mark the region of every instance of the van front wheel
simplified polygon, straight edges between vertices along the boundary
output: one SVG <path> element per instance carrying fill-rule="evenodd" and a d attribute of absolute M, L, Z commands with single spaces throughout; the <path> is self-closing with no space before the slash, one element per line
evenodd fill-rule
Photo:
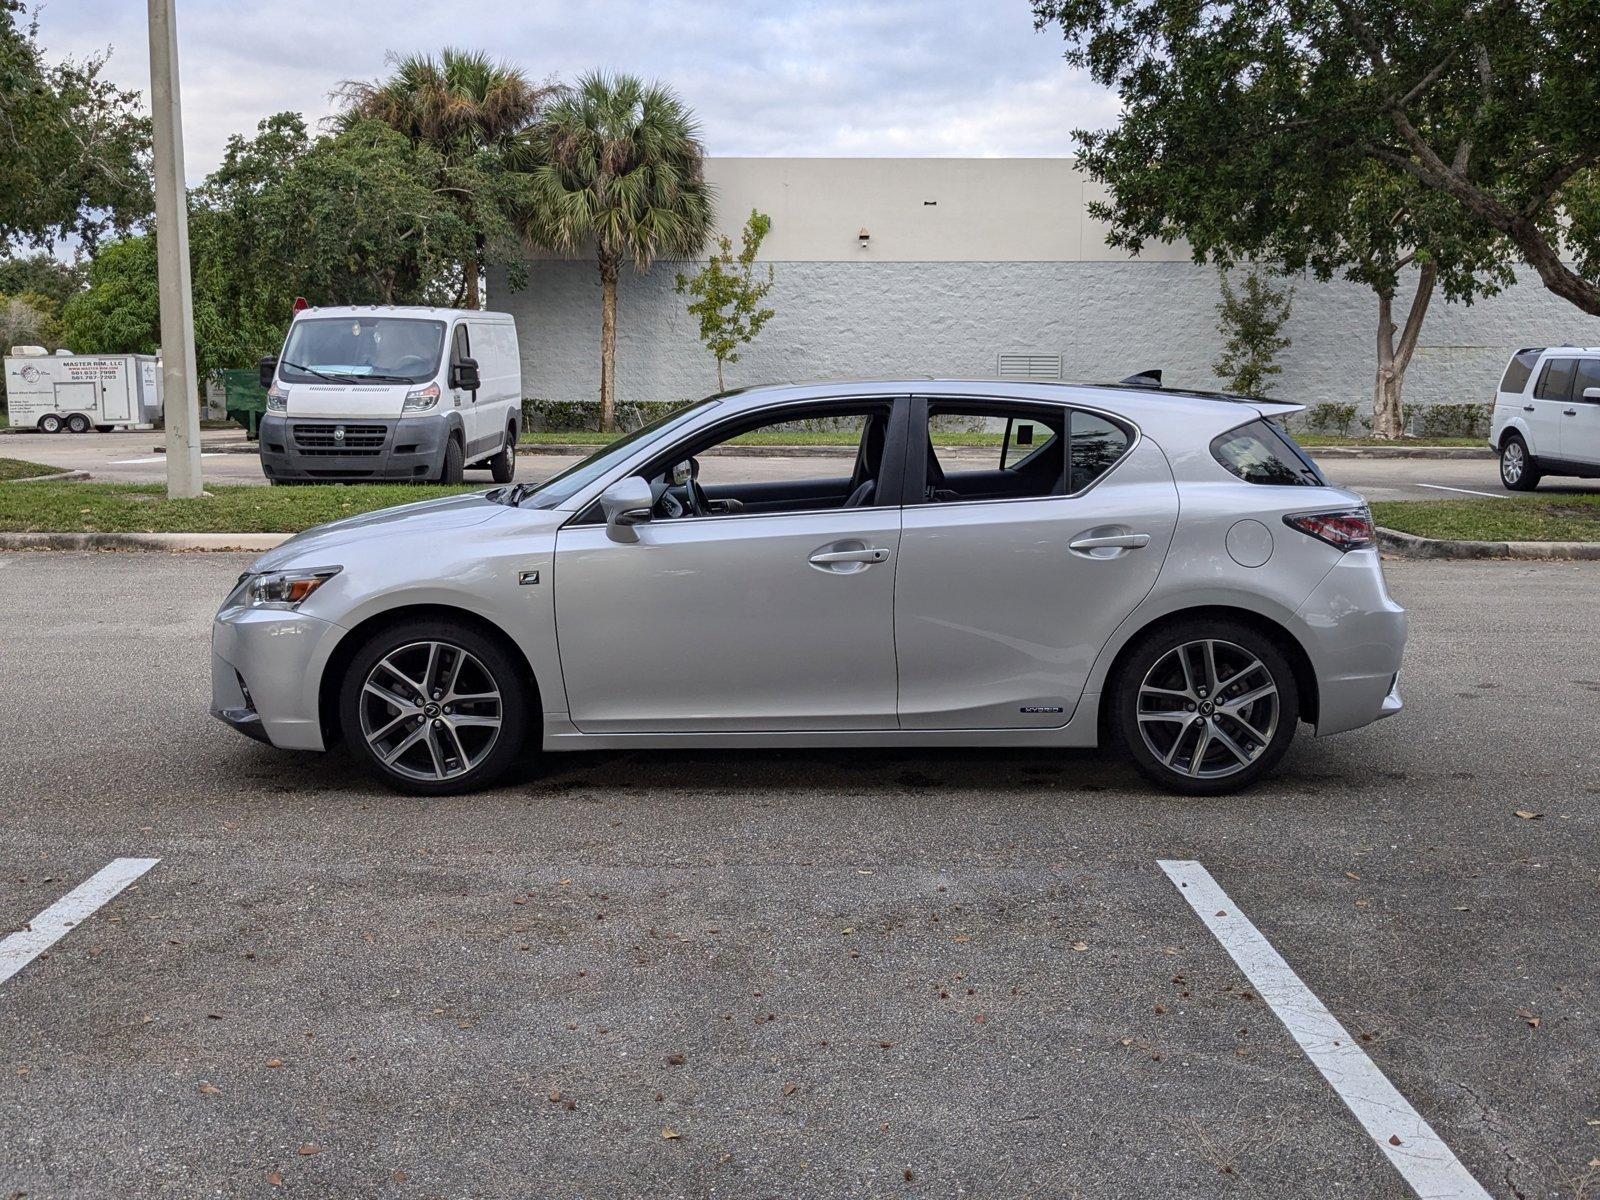
<path fill-rule="evenodd" d="M 458 485 L 463 482 L 464 456 L 461 442 L 452 436 L 447 441 L 439 482 L 444 485 Z"/>

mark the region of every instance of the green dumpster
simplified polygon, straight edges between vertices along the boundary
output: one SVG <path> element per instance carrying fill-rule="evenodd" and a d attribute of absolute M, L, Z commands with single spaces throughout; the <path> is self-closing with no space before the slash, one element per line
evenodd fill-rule
<path fill-rule="evenodd" d="M 228 418 L 237 422 L 245 428 L 250 439 L 257 439 L 260 419 L 266 408 L 266 390 L 260 386 L 258 368 L 224 370 L 219 373 L 225 396 L 225 407 Z"/>

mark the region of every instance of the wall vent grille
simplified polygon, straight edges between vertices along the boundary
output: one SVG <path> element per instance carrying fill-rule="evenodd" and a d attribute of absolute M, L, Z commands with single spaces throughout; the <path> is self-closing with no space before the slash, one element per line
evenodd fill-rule
<path fill-rule="evenodd" d="M 1015 353 L 999 353 L 997 374 L 1000 378 L 1028 380 L 1060 380 L 1062 376 L 1062 355 Z"/>

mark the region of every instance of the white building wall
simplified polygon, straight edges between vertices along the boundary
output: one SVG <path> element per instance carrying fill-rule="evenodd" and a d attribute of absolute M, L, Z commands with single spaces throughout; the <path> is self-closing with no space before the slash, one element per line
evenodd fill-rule
<path fill-rule="evenodd" d="M 1217 280 L 1213 269 L 1192 264 L 1184 247 L 1155 247 L 1135 261 L 1104 245 L 1104 229 L 1086 213 L 1093 189 L 1067 160 L 711 159 L 707 175 L 718 190 L 718 224 L 734 237 L 753 206 L 774 219 L 761 259 L 774 265 L 777 283 L 768 301 L 778 314 L 727 373 L 729 384 L 886 375 L 994 376 L 1001 352 L 1061 354 L 1066 379 L 1105 380 L 1160 366 L 1171 384 L 1215 388 Z M 1470 307 L 1434 302 L 1406 386 L 1412 403 L 1487 401 L 1511 350 L 1528 344 L 1600 343 L 1600 323 L 1550 294 L 1533 281 Z M 490 281 L 491 304 L 517 316 L 527 396 L 547 400 L 593 400 L 598 393 L 600 286 L 592 257 L 531 262 L 527 288 L 510 294 L 499 276 Z M 1369 402 L 1375 362 L 1376 302 L 1370 291 L 1350 284 L 1298 280 L 1282 371 L 1269 390 L 1297 402 Z M 625 270 L 619 289 L 618 390 L 622 402 L 684 399 L 714 390 L 716 368 L 673 286 L 675 274 L 698 265 L 661 262 L 645 277 Z"/>

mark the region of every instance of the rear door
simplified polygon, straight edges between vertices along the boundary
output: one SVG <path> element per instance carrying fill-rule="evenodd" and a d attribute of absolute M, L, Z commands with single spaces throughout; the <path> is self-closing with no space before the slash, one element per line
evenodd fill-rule
<path fill-rule="evenodd" d="M 1579 358 L 1569 403 L 1563 408 L 1563 419 L 1561 443 L 1563 460 L 1591 466 L 1600 466 L 1600 399 L 1587 399 L 1584 394 L 1587 389 L 1600 388 L 1600 357 Z"/>
<path fill-rule="evenodd" d="M 1531 396 L 1523 405 L 1533 443 L 1530 449 L 1535 458 L 1560 459 L 1567 457 L 1561 443 L 1576 363 L 1575 358 L 1551 356 L 1539 369 Z"/>
<path fill-rule="evenodd" d="M 1070 720 L 1096 657 L 1118 625 L 1155 585 L 1177 518 L 1177 491 L 1164 456 L 1129 424 L 1110 414 L 1052 404 L 942 399 L 916 402 L 912 415 L 910 465 L 926 464 L 922 479 L 908 478 L 895 591 L 895 636 L 900 682 L 899 712 L 902 729 L 1054 728 Z M 930 417 L 937 435 L 954 433 L 953 425 L 996 439 L 990 448 L 959 448 L 927 441 Z"/>

